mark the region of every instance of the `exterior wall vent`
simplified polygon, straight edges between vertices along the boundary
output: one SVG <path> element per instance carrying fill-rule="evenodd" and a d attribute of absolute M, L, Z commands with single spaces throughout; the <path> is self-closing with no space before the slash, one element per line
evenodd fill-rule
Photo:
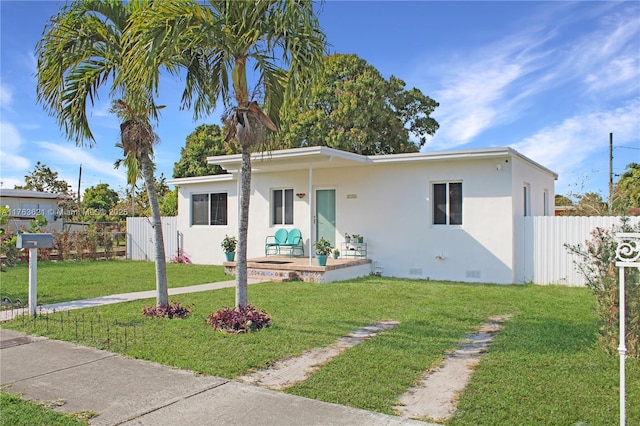
<path fill-rule="evenodd" d="M 481 271 L 477 270 L 467 270 L 465 274 L 465 277 L 469 279 L 480 279 L 481 277 Z"/>

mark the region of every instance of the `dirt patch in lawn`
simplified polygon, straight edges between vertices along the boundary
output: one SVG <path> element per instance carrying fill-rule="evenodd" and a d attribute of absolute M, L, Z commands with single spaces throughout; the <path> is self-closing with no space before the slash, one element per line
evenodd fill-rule
<path fill-rule="evenodd" d="M 331 346 L 315 349 L 304 353 L 299 356 L 287 358 L 276 362 L 266 369 L 260 370 L 235 379 L 242 382 L 276 390 L 282 390 L 301 382 L 321 368 L 326 363 L 346 350 L 384 331 L 390 330 L 398 325 L 399 321 L 387 320 L 368 325 L 342 337 Z"/>
<path fill-rule="evenodd" d="M 505 321 L 509 319 L 510 315 L 493 316 L 474 333 L 467 336 L 456 351 L 446 356 L 442 364 L 425 372 L 415 387 L 412 388 L 399 399 L 399 404 L 394 408 L 397 414 L 405 418 L 422 419 L 430 419 L 434 421 L 445 421 L 455 412 L 459 394 L 463 391 L 480 360 L 480 355 L 486 350 Z"/>

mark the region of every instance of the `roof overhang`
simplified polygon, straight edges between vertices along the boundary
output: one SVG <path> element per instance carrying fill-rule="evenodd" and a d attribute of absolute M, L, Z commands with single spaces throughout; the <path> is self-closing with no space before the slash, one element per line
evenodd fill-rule
<path fill-rule="evenodd" d="M 235 180 L 234 175 L 230 174 L 220 174 L 216 175 L 210 175 L 193 177 L 177 178 L 167 180 L 168 185 L 174 185 L 178 186 L 186 184 L 193 184 L 215 182 L 230 181 Z"/>
<path fill-rule="evenodd" d="M 549 169 L 537 163 L 513 149 L 508 147 L 491 148 L 395 154 L 366 156 L 322 146 L 315 146 L 258 153 L 253 153 L 251 157 L 252 171 L 258 173 L 300 170 L 362 166 L 373 164 L 385 164 L 421 162 L 425 163 L 445 161 L 458 161 L 515 157 L 535 167 L 557 179 L 558 175 Z M 174 185 L 192 184 L 235 179 L 242 166 L 242 154 L 207 157 L 207 163 L 220 166 L 232 174 L 173 179 L 167 182 Z"/>
<path fill-rule="evenodd" d="M 484 148 L 465 150 L 457 150 L 396 154 L 373 156 L 368 157 L 372 162 L 377 164 L 386 163 L 403 163 L 433 161 L 454 161 L 511 157 L 516 157 L 545 172 L 551 175 L 557 180 L 558 174 L 509 147 L 493 147 L 491 148 Z"/>
<path fill-rule="evenodd" d="M 23 198 L 46 199 L 61 199 L 65 198 L 63 195 L 52 193 L 28 190 L 16 189 L 0 189 L 0 197 L 13 198 Z"/>
<path fill-rule="evenodd" d="M 322 146 L 315 146 L 313 147 L 307 147 L 257 153 L 253 153 L 251 157 L 252 169 L 253 172 L 266 172 L 307 169 L 311 166 L 315 169 L 318 168 L 327 168 L 353 166 L 371 163 L 369 157 Z M 242 164 L 242 154 L 235 154 L 235 155 L 207 157 L 208 164 L 218 165 L 232 173 L 238 172 L 241 168 Z"/>

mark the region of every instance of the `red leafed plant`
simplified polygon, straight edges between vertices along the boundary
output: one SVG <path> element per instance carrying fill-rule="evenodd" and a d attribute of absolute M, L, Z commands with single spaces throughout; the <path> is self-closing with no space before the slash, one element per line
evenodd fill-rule
<path fill-rule="evenodd" d="M 183 319 L 188 316 L 191 312 L 190 306 L 182 306 L 179 302 L 173 301 L 169 305 L 157 306 L 148 306 L 144 307 L 142 311 L 143 315 L 150 317 L 166 317 L 170 319 L 177 318 Z"/>
<path fill-rule="evenodd" d="M 212 313 L 207 318 L 207 323 L 216 330 L 239 334 L 251 331 L 256 331 L 270 326 L 271 322 L 271 318 L 265 310 L 259 311 L 253 305 L 248 305 L 243 308 L 225 308 Z"/>

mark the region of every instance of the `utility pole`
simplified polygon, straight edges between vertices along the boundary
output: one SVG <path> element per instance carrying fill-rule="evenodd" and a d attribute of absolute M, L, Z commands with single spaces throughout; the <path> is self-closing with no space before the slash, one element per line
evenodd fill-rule
<path fill-rule="evenodd" d="M 612 212 L 613 190 L 613 133 L 610 133 L 609 136 L 609 188 L 608 207 L 608 211 L 611 216 Z"/>
<path fill-rule="evenodd" d="M 78 189 L 77 192 L 77 201 L 79 205 L 81 201 L 81 192 L 80 194 L 81 188 L 82 169 L 82 164 L 80 164 L 79 169 Z"/>

